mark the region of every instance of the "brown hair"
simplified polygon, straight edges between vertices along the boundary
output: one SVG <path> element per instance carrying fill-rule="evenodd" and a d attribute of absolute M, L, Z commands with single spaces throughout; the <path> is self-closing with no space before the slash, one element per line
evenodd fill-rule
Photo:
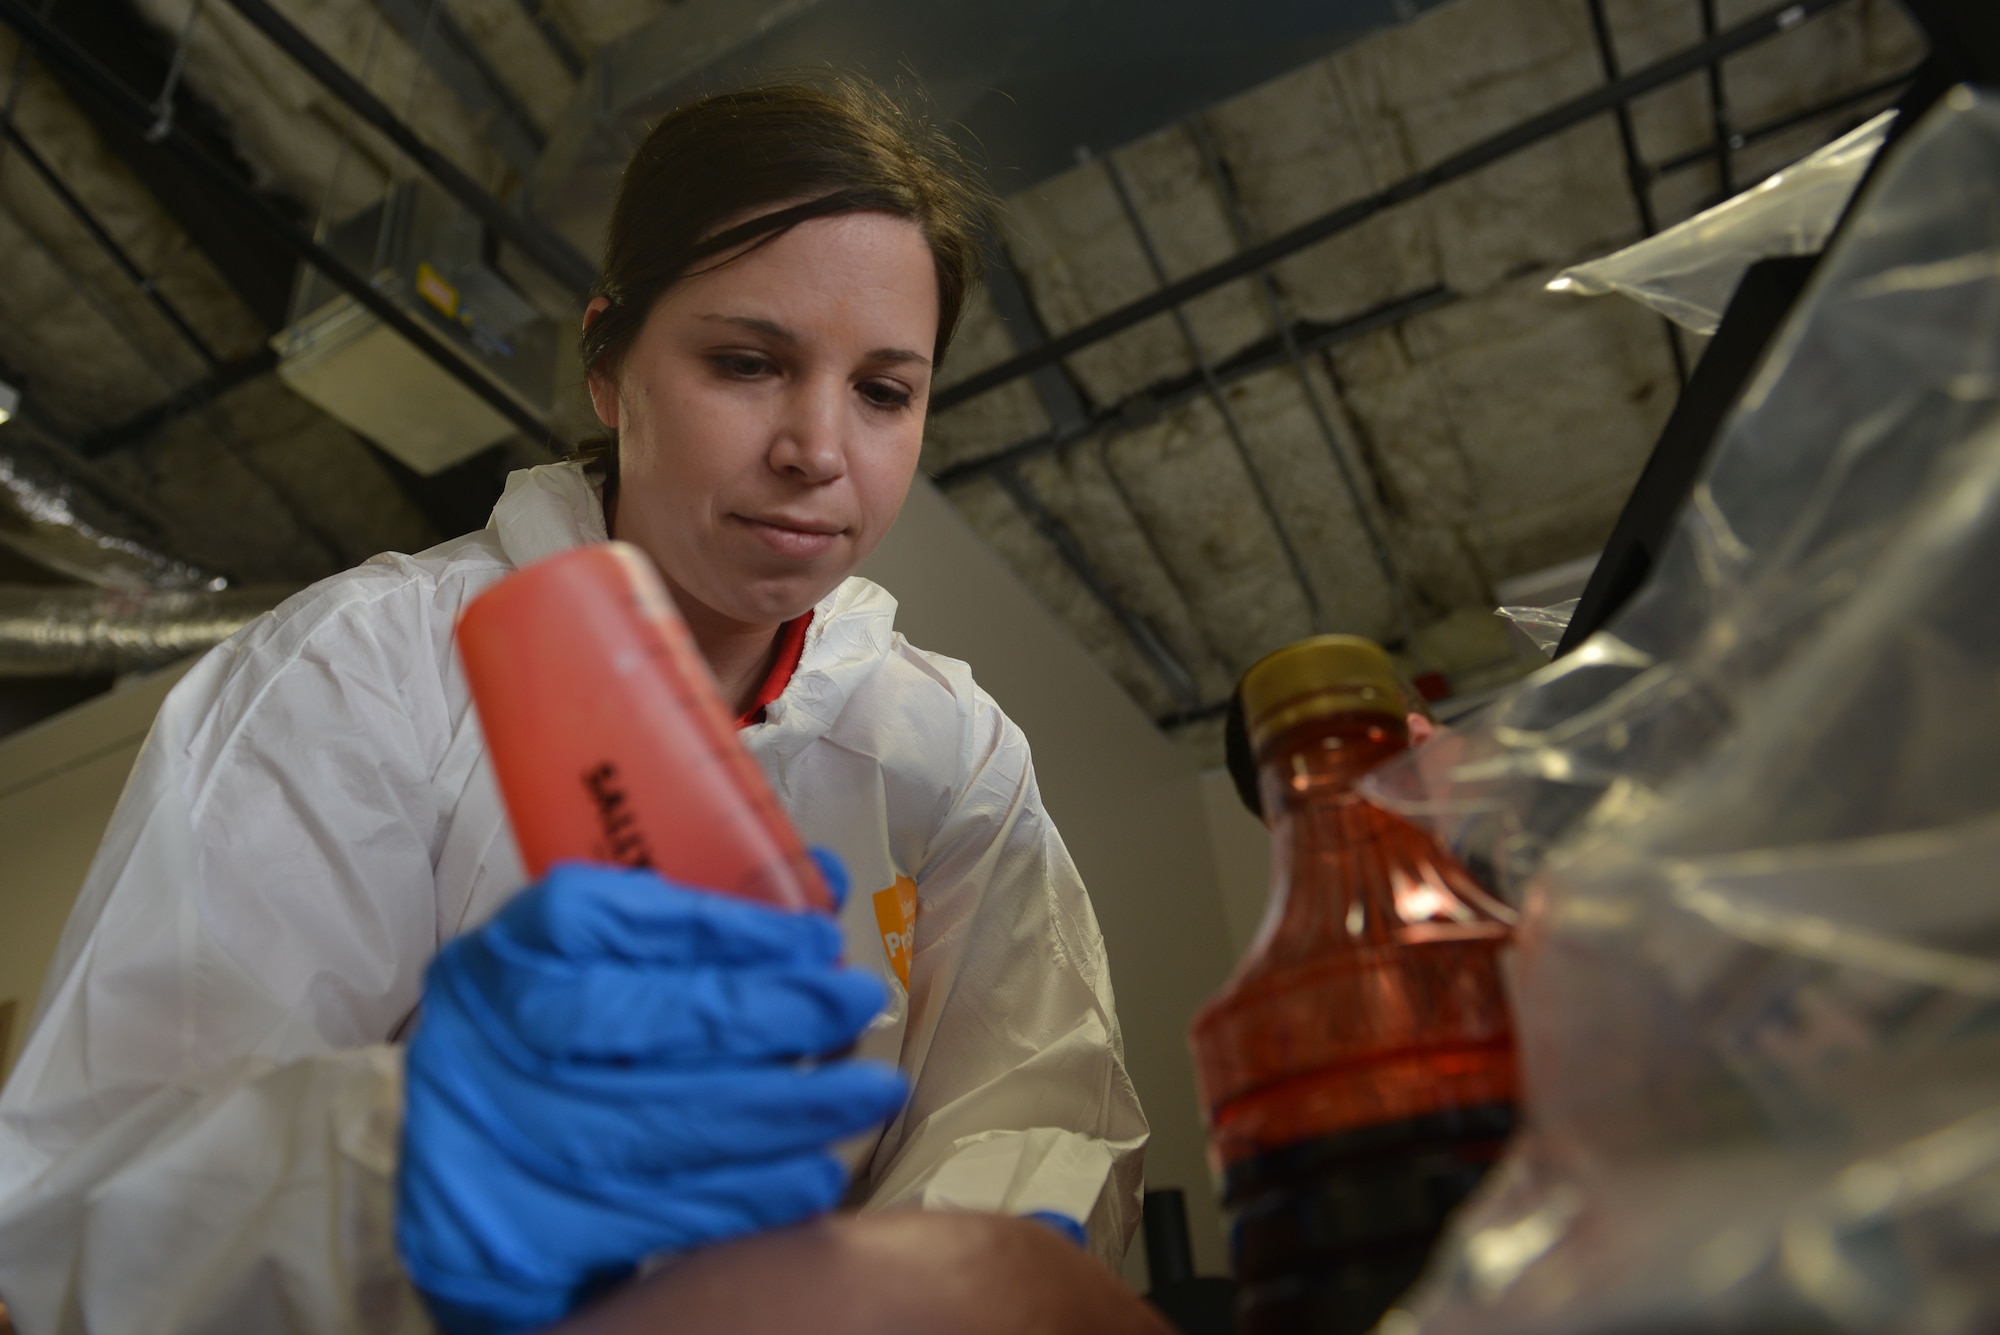
<path fill-rule="evenodd" d="M 980 234 L 993 200 L 948 136 L 865 80 L 848 75 L 814 84 L 787 83 L 716 93 L 674 110 L 654 127 L 625 170 L 608 230 L 600 279 L 592 292 L 610 303 L 581 335 L 582 358 L 587 371 L 616 366 L 635 340 L 660 295 L 716 255 L 723 264 L 811 218 L 846 212 L 883 211 L 910 220 L 922 228 L 935 262 L 940 313 L 932 367 L 940 368 L 966 300 L 980 276 Z M 580 444 L 573 455 L 616 476 L 615 436 Z M 724 222 L 749 215 L 750 221 L 718 231 Z"/>

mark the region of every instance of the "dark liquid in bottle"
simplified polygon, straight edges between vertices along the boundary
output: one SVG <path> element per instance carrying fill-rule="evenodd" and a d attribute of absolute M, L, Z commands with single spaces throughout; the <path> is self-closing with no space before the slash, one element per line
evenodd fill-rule
<path fill-rule="evenodd" d="M 1263 800 L 1274 830 L 1274 888 L 1264 928 L 1231 982 L 1199 1015 L 1191 1031 L 1212 1153 L 1232 1218 L 1232 1253 L 1240 1288 L 1239 1329 L 1249 1335 L 1364 1332 L 1415 1278 L 1448 1213 L 1470 1192 L 1509 1134 L 1517 1081 L 1512 1029 L 1499 969 L 1510 917 L 1430 835 L 1354 794 L 1353 781 L 1408 743 L 1402 718 L 1360 710 L 1303 721 L 1269 742 L 1260 757 Z"/>

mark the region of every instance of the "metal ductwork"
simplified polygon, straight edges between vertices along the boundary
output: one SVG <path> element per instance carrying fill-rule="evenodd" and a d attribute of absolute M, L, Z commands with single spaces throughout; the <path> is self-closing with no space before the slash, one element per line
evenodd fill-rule
<path fill-rule="evenodd" d="M 43 567 L 105 589 L 132 591 L 222 589 L 228 580 L 168 555 L 162 526 L 148 516 L 139 501 L 121 495 L 82 460 L 57 447 L 42 443 L 17 421 L 0 438 L 0 542 Z"/>
<path fill-rule="evenodd" d="M 0 437 L 0 542 L 43 568 L 83 581 L 87 586 L 0 585 L 0 678 L 113 675 L 159 667 L 212 646 L 290 593 L 283 587 L 227 588 L 227 579 L 169 554 L 164 528 L 136 498 L 127 496 L 84 461 L 16 421 Z"/>
<path fill-rule="evenodd" d="M 88 588 L 0 585 L 0 677 L 106 676 L 158 668 L 210 648 L 293 592 L 289 587 L 250 586 L 226 590 L 120 591 Z"/>

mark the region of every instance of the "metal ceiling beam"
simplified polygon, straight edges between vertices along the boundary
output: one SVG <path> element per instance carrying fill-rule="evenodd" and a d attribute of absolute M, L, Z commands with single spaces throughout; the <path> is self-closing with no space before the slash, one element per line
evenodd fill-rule
<path fill-rule="evenodd" d="M 1414 648 L 1415 638 L 1408 590 L 1369 497 L 1359 483 L 1344 440 L 1336 429 L 1295 339 L 1279 283 L 1270 269 L 1259 270 L 1256 276 L 1268 318 L 1296 375 L 1320 435 L 1369 546 L 1371 555 L 1387 584 L 1404 645 Z M 1251 222 L 1232 175 L 1199 116 L 1187 123 L 1210 182 L 1222 200 L 1238 249 L 1253 245 Z"/>
<path fill-rule="evenodd" d="M 1716 152 L 1719 198 L 1727 199 L 1736 193 L 1733 153 L 1740 143 L 1734 132 L 1722 61 L 1715 61 L 1708 68 L 1708 89 Z M 1698 0 L 1704 39 L 1712 39 L 1719 29 L 1717 0 Z"/>
<path fill-rule="evenodd" d="M 1899 91 L 1906 87 L 1919 72 L 1916 67 L 1897 75 L 1873 82 L 1804 109 L 1744 130 L 1734 136 L 1734 143 L 1740 149 L 1824 117 Z M 1710 160 L 1719 150 L 1711 143 L 1660 163 L 1653 168 L 1655 178 L 1677 173 Z"/>
<path fill-rule="evenodd" d="M 235 388 L 275 369 L 279 358 L 268 343 L 244 359 L 224 365 L 164 400 L 109 426 L 93 431 L 76 442 L 77 451 L 86 458 L 96 459 L 143 440 L 175 419 L 200 409 Z"/>
<path fill-rule="evenodd" d="M 190 139 L 177 122 L 161 142 L 179 163 L 207 187 L 236 197 L 248 215 L 258 220 L 268 235 L 300 261 L 311 265 L 401 337 L 538 442 L 553 439 L 549 425 L 488 380 L 353 269 L 286 219 L 271 203 L 247 189 L 231 170 Z M 102 102 L 132 124 L 151 126 L 153 108 L 54 29 L 22 0 L 0 0 L 0 18 L 35 47 L 48 63 L 89 86 Z"/>
<path fill-rule="evenodd" d="M 1252 454 L 1238 420 L 1215 376 L 1215 371 L 1182 306 L 1176 304 L 1170 312 L 1210 400 L 1222 420 L 1228 438 L 1306 604 L 1309 624 L 1315 634 L 1325 630 L 1324 612 L 1301 555 L 1274 502 L 1267 483 Z M 1165 287 L 1169 280 L 1155 244 L 1114 158 L 1104 158 L 1101 163 L 1155 281 Z"/>
<path fill-rule="evenodd" d="M 562 239 L 510 211 L 455 164 L 423 141 L 366 87 L 348 73 L 264 0 L 227 0 L 235 10 L 333 95 L 402 151 L 450 195 L 533 262 L 580 295 L 596 281 L 595 268 Z"/>
<path fill-rule="evenodd" d="M 545 11 L 539 0 L 516 0 L 519 9 L 539 33 L 550 51 L 573 78 L 582 78 L 587 66 L 587 61 L 560 26 Z"/>
<path fill-rule="evenodd" d="M 1658 216 L 1651 195 L 1652 176 L 1640 152 L 1630 101 L 1620 101 L 1613 110 L 1630 191 L 1638 213 L 1643 237 L 1651 237 L 1660 231 Z M 1606 84 L 1616 85 L 1623 75 L 1604 0 L 1588 0 L 1588 10 Z M 1690 370 L 1677 327 L 1662 316 L 1661 329 L 1669 351 L 1677 388 L 1687 385 Z M 1718 78 L 1719 61 L 1708 65 L 1710 79 Z"/>
<path fill-rule="evenodd" d="M 1106 432 L 1149 424 L 1164 411 L 1207 394 L 1209 389 L 1198 372 L 1165 378 L 1113 404 L 1093 411 L 1086 421 L 1066 427 L 1059 425 L 1046 432 L 1022 440 L 983 457 L 949 467 L 932 476 L 939 486 L 949 488 L 983 478 L 1037 455 L 1057 450 Z M 1458 300 L 1457 295 L 1445 288 L 1433 288 L 1388 302 L 1352 319 L 1332 324 L 1299 320 L 1290 329 L 1292 343 L 1301 354 L 1309 354 L 1355 339 Z M 1272 335 L 1213 368 L 1216 380 L 1221 386 L 1289 364 L 1290 352 L 1281 338 Z"/>
<path fill-rule="evenodd" d="M 284 325 L 296 276 L 296 262 L 289 252 L 271 242 L 262 226 L 238 205 L 238 194 L 217 191 L 190 176 L 171 155 L 146 137 L 155 117 L 137 124 L 98 96 L 93 86 L 58 65 L 45 66 L 104 141 L 197 248 L 267 331 Z M 141 90 L 156 113 L 158 92 L 166 87 L 172 66 L 172 46 L 136 9 L 131 0 L 62 0 L 57 5 L 38 5 L 49 25 L 126 88 Z M 293 201 L 262 191 L 238 151 L 226 119 L 182 82 L 171 92 L 172 126 L 232 170 L 243 192 L 254 193 L 295 220 L 302 216 Z"/>
<path fill-rule="evenodd" d="M 153 277 L 145 273 L 90 209 L 20 132 L 11 117 L 0 113 L 0 139 L 39 176 L 66 209 L 156 311 L 211 371 L 221 365 L 219 357 L 173 303 L 160 291 Z"/>
<path fill-rule="evenodd" d="M 1149 620 L 1126 605 L 1103 575 L 1074 531 L 1045 503 L 1016 468 L 1006 468 L 993 475 L 1016 506 L 1050 544 L 1080 582 L 1122 628 L 1165 687 L 1185 704 L 1198 703 L 1201 691 L 1192 674 Z M 1035 346 L 1047 338 L 1046 326 L 998 237 L 990 232 L 985 237 L 985 285 L 1016 349 Z M 1062 366 L 1050 365 L 1032 374 L 1030 380 L 1045 411 L 1057 427 L 1072 427 L 1088 419 L 1084 401 Z M 1156 555 L 1158 550 L 1142 518 L 1119 487 L 1131 519 Z"/>
<path fill-rule="evenodd" d="M 1151 624 L 1125 606 L 1106 582 L 1071 529 L 1054 514 L 1013 467 L 998 470 L 994 476 L 1003 490 L 1061 557 L 1085 588 L 1115 619 L 1169 691 L 1190 707 L 1201 699 L 1198 684 Z"/>
<path fill-rule="evenodd" d="M 386 18 L 401 32 L 420 59 L 468 111 L 487 119 L 486 132 L 494 148 L 523 176 L 532 171 L 547 140 L 541 129 L 470 37 L 439 0 L 377 0 Z"/>
<path fill-rule="evenodd" d="M 956 384 L 936 397 L 932 410 L 943 411 L 1231 281 L 1250 275 L 1300 250 L 1348 230 L 1383 212 L 1517 153 L 1625 103 L 1704 69 L 1707 65 L 1794 28 L 1845 0 L 1797 0 L 1765 11 L 1703 43 L 1563 103 L 1388 186 L 1198 272 Z"/>

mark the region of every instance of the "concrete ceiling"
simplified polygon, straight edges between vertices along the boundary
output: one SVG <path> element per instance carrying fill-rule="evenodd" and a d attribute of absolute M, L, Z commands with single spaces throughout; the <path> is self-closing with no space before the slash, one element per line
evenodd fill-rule
<path fill-rule="evenodd" d="M 1636 306 L 1543 293 L 1555 270 L 1635 240 L 1644 230 L 1615 119 L 1605 114 L 1414 200 L 1188 304 L 1185 327 L 1162 314 L 1065 358 L 1059 375 L 1017 380 L 935 415 L 923 460 L 961 510 L 1149 714 L 1201 714 L 1260 653 L 1319 628 L 1371 634 L 1472 692 L 1523 669 L 1492 610 L 1497 582 L 1596 551 L 1678 392 L 1675 336 Z M 1307 62 L 1011 195 L 1001 225 L 1011 278 L 972 304 L 944 387 L 1151 292 L 1171 281 L 1396 181 L 1606 80 L 1586 0 L 1459 0 Z M 473 524 L 505 467 L 545 456 L 526 440 L 443 478 L 421 480 L 263 374 L 152 430 L 102 434 L 211 375 L 211 368 L 128 280 L 17 149 L 0 154 L 0 372 L 28 389 L 35 427 L 84 449 L 116 440 L 96 466 L 155 506 L 187 559 L 247 582 L 306 581 L 385 549 L 414 550 Z M 429 0 L 280 0 L 276 7 L 486 189 L 507 198 L 526 182 L 521 147 L 557 132 L 581 86 L 567 58 L 662 23 L 688 34 L 766 32 L 799 1 L 439 0 L 440 10 L 506 96 L 473 96 L 421 60 L 406 30 Z M 272 331 L 272 295 L 223 237 L 229 224 L 191 206 L 81 97 L 0 32 L 15 127 L 225 364 L 253 355 Z M 184 84 L 253 185 L 310 228 L 367 207 L 408 164 L 223 3 L 209 3 L 191 31 Z M 1910 69 L 1922 43 L 1893 0 L 1848 0 L 1721 66 L 1738 132 L 1783 122 Z M 1717 135 L 1708 80 L 1699 73 L 1636 101 L 1630 114 L 1640 158 L 1656 167 L 1701 152 Z M 1703 40 L 1701 0 L 1605 0 L 1618 61 L 1629 71 Z M 1729 156 L 1739 188 L 1845 130 L 1891 100 L 1885 91 L 1752 138 Z M 1278 332 L 1336 327 L 1386 307 L 1407 315 L 1205 393 L 1201 376 Z M 1713 155 L 1652 180 L 1646 195 L 1655 223 L 1672 223 L 1715 201 L 1721 186 Z M 164 69 L 190 0 L 58 0 L 57 9 L 131 5 L 152 26 L 129 68 Z M 995 453 L 1121 402 L 1138 406 L 1112 427 L 992 470 Z M 1218 754 L 1213 721 L 1177 729 L 1204 758 Z M 1717 0 L 1724 28 L 1767 7 L 1755 0 Z M 570 392 L 558 425 L 580 429 L 585 409 Z M 1149 412 L 1145 395 L 1179 379 L 1183 391 Z"/>

